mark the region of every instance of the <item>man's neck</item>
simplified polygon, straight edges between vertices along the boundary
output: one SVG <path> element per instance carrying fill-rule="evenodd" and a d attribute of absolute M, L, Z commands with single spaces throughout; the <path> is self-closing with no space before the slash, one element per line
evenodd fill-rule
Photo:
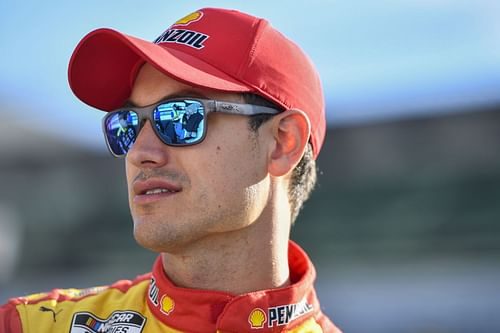
<path fill-rule="evenodd" d="M 279 223 L 275 221 L 260 219 L 246 228 L 226 233 L 214 234 L 197 241 L 176 254 L 162 253 L 163 269 L 176 286 L 189 288 L 222 291 L 237 295 L 253 291 L 282 287 L 289 284 L 288 249 L 289 223 Z"/>

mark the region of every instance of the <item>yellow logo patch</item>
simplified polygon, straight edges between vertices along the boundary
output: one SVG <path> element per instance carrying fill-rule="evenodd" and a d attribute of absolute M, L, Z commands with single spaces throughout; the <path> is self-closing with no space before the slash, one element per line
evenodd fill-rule
<path fill-rule="evenodd" d="M 192 22 L 198 21 L 203 15 L 203 13 L 199 11 L 195 12 L 194 12 L 180 19 L 173 24 L 176 25 L 187 25 Z"/>
<path fill-rule="evenodd" d="M 266 321 L 266 316 L 265 312 L 261 309 L 259 308 L 255 308 L 250 314 L 248 318 L 248 320 L 252 329 L 258 329 L 263 328 Z"/>
<path fill-rule="evenodd" d="M 160 309 L 164 314 L 168 315 L 174 310 L 175 304 L 174 300 L 170 297 L 167 295 L 163 295 L 161 301 L 161 305 Z"/>

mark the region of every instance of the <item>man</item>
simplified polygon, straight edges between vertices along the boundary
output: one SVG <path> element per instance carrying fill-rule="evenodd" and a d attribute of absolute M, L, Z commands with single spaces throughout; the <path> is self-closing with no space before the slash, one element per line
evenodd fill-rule
<path fill-rule="evenodd" d="M 108 112 L 103 121 L 106 142 L 113 155 L 125 158 L 130 210 L 134 221 L 134 236 L 139 244 L 160 254 L 151 272 L 130 281 L 121 281 L 109 286 L 80 290 L 61 290 L 14 299 L 0 309 L 0 332 L 276 332 L 340 332 L 322 312 L 313 287 L 315 271 L 306 254 L 289 239 L 290 228 L 315 182 L 315 160 L 320 150 L 325 134 L 324 100 L 318 75 L 305 54 L 264 20 L 236 11 L 206 8 L 197 11 L 177 21 L 152 43 L 108 29 L 99 29 L 84 37 L 75 50 L 69 65 L 69 82 L 74 93 L 85 103 Z M 194 109 L 203 117 L 191 137 L 164 129 L 172 122 L 174 109 L 179 117 L 188 117 Z M 123 132 L 134 134 L 133 140 L 120 140 Z"/>

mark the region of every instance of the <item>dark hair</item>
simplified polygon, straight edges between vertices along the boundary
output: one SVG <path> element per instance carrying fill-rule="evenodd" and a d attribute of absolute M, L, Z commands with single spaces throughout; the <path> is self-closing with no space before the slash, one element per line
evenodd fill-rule
<path fill-rule="evenodd" d="M 306 144 L 305 152 L 297 166 L 293 169 L 288 190 L 288 196 L 291 207 L 291 219 L 293 225 L 304 203 L 309 197 L 316 183 L 317 177 L 316 163 L 313 157 L 313 152 L 311 143 Z M 271 102 L 258 95 L 244 92 L 243 97 L 246 103 L 272 107 L 278 109 L 283 109 Z M 252 131 L 256 132 L 261 125 L 273 117 L 273 115 L 265 114 L 260 114 L 249 117 L 249 126 Z"/>

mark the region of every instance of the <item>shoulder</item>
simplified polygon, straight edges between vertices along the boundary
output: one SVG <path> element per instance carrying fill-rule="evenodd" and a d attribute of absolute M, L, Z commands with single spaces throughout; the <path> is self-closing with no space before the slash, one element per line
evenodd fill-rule
<path fill-rule="evenodd" d="M 109 307 L 120 304 L 125 308 L 129 305 L 141 306 L 138 300 L 143 298 L 148 287 L 151 273 L 139 276 L 133 280 L 120 280 L 110 285 L 81 289 L 55 289 L 49 292 L 30 295 L 11 299 L 5 304 L 0 306 L 0 332 L 13 333 L 66 331 L 75 321 L 80 321 L 86 318 L 86 322 L 92 322 L 92 316 L 99 318 L 99 314 L 105 312 Z"/>

